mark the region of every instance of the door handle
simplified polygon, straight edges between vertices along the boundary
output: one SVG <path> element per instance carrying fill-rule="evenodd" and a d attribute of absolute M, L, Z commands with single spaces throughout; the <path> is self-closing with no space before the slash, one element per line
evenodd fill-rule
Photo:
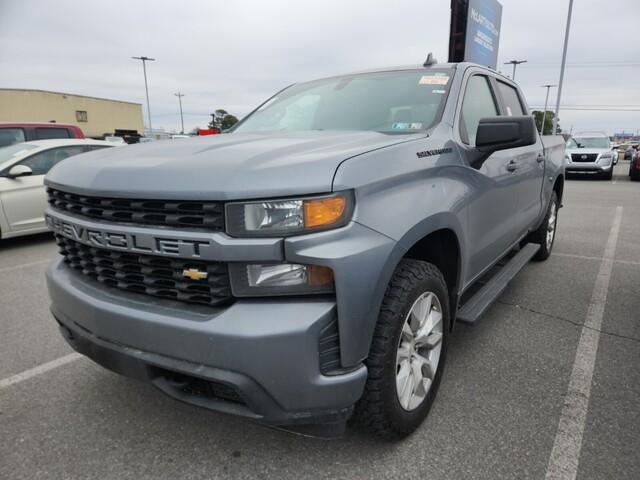
<path fill-rule="evenodd" d="M 541 163 L 545 161 L 545 159 L 544 155 L 540 154 L 539 154 L 536 159 L 538 163 Z"/>
<path fill-rule="evenodd" d="M 507 164 L 507 168 L 506 166 L 507 171 L 512 172 L 516 171 L 518 168 L 518 166 L 516 162 L 512 160 Z"/>

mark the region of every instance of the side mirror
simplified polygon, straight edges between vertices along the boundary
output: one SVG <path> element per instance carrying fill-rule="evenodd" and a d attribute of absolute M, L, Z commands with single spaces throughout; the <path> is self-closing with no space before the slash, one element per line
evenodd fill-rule
<path fill-rule="evenodd" d="M 29 176 L 33 174 L 33 172 L 31 168 L 25 165 L 15 165 L 8 171 L 7 177 L 13 179 L 25 176 Z"/>
<path fill-rule="evenodd" d="M 495 151 L 527 146 L 535 144 L 537 140 L 537 133 L 535 123 L 532 116 L 500 116 L 498 117 L 482 118 L 479 123 L 476 138 L 476 148 L 482 152 L 487 153 L 491 153 Z"/>

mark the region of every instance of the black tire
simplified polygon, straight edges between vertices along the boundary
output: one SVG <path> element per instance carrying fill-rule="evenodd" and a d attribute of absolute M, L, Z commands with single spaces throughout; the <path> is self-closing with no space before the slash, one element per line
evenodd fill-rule
<path fill-rule="evenodd" d="M 356 406 L 353 418 L 355 424 L 366 430 L 386 439 L 395 440 L 406 437 L 418 428 L 428 414 L 437 392 L 444 368 L 449 334 L 449 310 L 448 291 L 442 273 L 432 264 L 418 260 L 406 259 L 401 261 L 395 271 L 385 294 L 376 326 L 368 359 L 365 362 L 368 368 L 368 377 L 363 394 Z M 396 358 L 401 335 L 408 314 L 417 299 L 426 292 L 432 292 L 438 298 L 442 312 L 442 345 L 436 371 L 429 389 L 421 404 L 413 410 L 407 411 L 401 406 L 396 389 Z"/>
<path fill-rule="evenodd" d="M 630 168 L 629 174 L 631 182 L 632 181 L 639 181 L 640 179 L 640 171 L 639 173 L 637 169 Z"/>
<path fill-rule="evenodd" d="M 549 258 L 555 241 L 555 229 L 557 224 L 558 201 L 556 192 L 554 191 L 551 196 L 548 208 L 544 218 L 537 230 L 529 234 L 524 243 L 535 243 L 540 245 L 540 249 L 532 259 L 536 261 L 544 261 Z M 555 212 L 554 233 L 550 246 L 547 241 L 547 235 L 550 218 L 555 207 Z"/>
<path fill-rule="evenodd" d="M 612 180 L 613 176 L 613 166 L 612 169 L 608 172 L 604 173 L 602 178 L 605 180 Z"/>

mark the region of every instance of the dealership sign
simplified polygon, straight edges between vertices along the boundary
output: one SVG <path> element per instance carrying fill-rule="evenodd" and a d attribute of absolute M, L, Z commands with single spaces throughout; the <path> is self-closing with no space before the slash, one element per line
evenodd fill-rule
<path fill-rule="evenodd" d="M 454 62 L 467 61 L 472 62 L 495 69 L 497 65 L 498 52 L 502 13 L 502 5 L 496 0 L 452 0 L 452 11 L 449 61 Z"/>
<path fill-rule="evenodd" d="M 465 60 L 487 66 L 495 69 L 497 64 L 502 12 L 502 6 L 497 0 L 470 0 L 468 9 L 465 52 Z"/>

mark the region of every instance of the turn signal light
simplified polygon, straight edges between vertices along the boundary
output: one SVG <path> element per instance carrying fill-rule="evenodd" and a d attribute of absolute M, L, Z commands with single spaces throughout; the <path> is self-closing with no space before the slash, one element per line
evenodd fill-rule
<path fill-rule="evenodd" d="M 308 277 L 307 282 L 310 287 L 318 287 L 327 285 L 331 285 L 333 281 L 333 270 L 327 267 L 314 265 L 308 265 Z"/>
<path fill-rule="evenodd" d="M 337 196 L 333 197 L 304 200 L 304 228 L 312 228 L 331 225 L 341 220 L 346 210 L 346 198 L 343 196 Z"/>

